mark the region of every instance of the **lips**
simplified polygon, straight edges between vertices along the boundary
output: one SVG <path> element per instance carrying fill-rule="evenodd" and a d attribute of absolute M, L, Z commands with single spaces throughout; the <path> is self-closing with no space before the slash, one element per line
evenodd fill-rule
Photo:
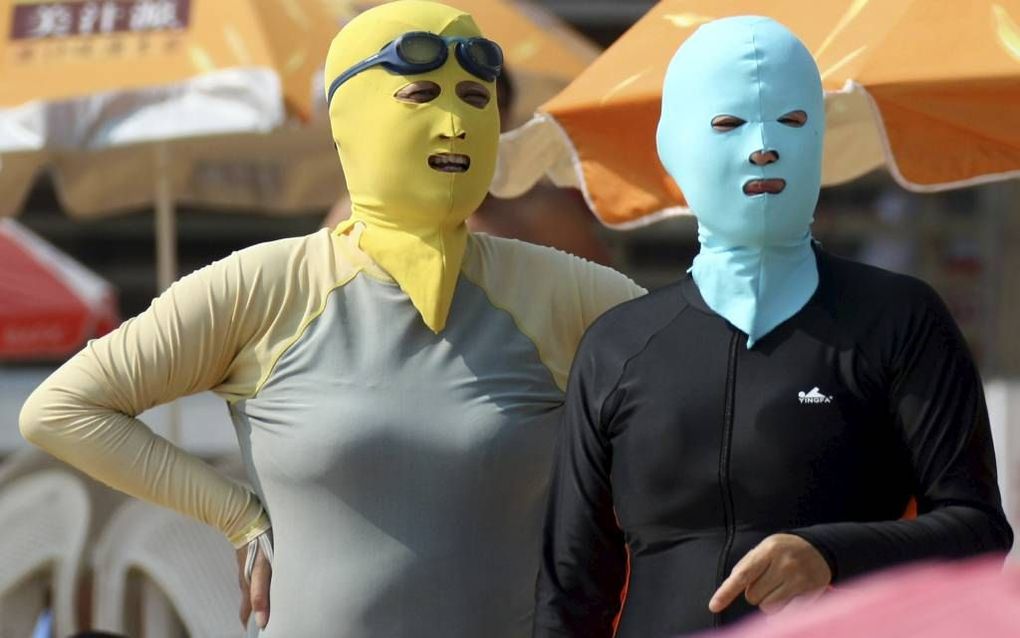
<path fill-rule="evenodd" d="M 466 155 L 449 153 L 439 153 L 428 156 L 428 165 L 434 170 L 441 172 L 452 173 L 462 173 L 467 171 L 470 167 L 470 157 Z"/>
<path fill-rule="evenodd" d="M 757 179 L 746 182 L 743 187 L 743 191 L 746 195 L 751 196 L 766 194 L 779 194 L 785 189 L 786 181 L 782 179 Z"/>

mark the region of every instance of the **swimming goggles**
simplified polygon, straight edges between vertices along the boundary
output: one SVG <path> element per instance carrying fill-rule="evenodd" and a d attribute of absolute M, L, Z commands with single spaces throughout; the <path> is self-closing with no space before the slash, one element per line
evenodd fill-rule
<path fill-rule="evenodd" d="M 346 70 L 331 83 L 327 96 L 327 105 L 331 102 L 333 95 L 342 84 L 359 73 L 375 66 L 381 66 L 391 73 L 406 75 L 422 74 L 443 67 L 448 57 L 450 45 L 455 45 L 455 54 L 462 67 L 471 74 L 487 82 L 492 82 L 500 75 L 503 64 L 503 52 L 497 43 L 482 37 L 446 37 L 427 32 L 407 32 L 386 45 L 377 53 L 365 59 Z"/>

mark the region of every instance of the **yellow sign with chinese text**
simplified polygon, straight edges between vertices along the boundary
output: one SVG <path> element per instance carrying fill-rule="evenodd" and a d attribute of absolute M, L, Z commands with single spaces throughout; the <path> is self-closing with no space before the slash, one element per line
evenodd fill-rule
<path fill-rule="evenodd" d="M 270 68 L 279 75 L 289 109 L 306 118 L 311 111 L 312 83 L 338 26 L 332 15 L 319 3 L 294 0 L 15 0 L 0 11 L 0 109 L 38 100 L 58 100 L 98 93 L 178 83 L 213 71 L 232 68 Z"/>

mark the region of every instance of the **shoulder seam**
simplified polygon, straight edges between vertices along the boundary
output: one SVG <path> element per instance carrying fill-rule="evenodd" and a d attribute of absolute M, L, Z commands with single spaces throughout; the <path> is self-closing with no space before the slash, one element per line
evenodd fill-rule
<path fill-rule="evenodd" d="M 617 379 L 610 391 L 606 393 L 599 405 L 598 414 L 598 423 L 599 433 L 602 437 L 606 435 L 602 421 L 604 408 L 610 396 L 617 392 L 622 381 L 626 370 L 633 360 L 646 351 L 652 340 L 677 320 L 690 308 L 690 304 L 685 302 L 684 306 L 677 311 L 670 319 L 648 336 L 641 348 L 632 354 L 621 364 Z"/>
<path fill-rule="evenodd" d="M 547 370 L 550 374 L 556 387 L 564 394 L 567 389 L 560 384 L 555 372 L 549 364 L 545 355 L 544 355 L 538 339 L 523 328 L 516 315 L 508 308 L 495 302 L 486 287 L 469 275 L 464 268 L 460 273 L 470 283 L 481 290 L 486 299 L 491 306 L 496 309 L 506 313 L 511 319 L 516 329 L 532 343 L 536 350 L 540 362 Z"/>
<path fill-rule="evenodd" d="M 333 293 L 347 284 L 363 271 L 360 266 L 352 270 L 350 274 L 333 285 L 325 294 L 318 308 L 303 320 L 296 333 L 286 340 L 278 353 L 273 357 L 271 362 L 251 393 L 245 396 L 239 397 L 228 402 L 232 405 L 241 401 L 255 398 L 259 393 L 272 375 L 283 356 L 297 343 L 312 323 L 322 315 Z"/>

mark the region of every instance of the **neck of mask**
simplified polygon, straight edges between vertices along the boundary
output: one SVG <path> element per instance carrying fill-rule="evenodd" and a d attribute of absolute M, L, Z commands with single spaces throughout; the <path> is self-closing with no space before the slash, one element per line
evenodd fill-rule
<path fill-rule="evenodd" d="M 468 237 L 465 219 L 474 207 L 459 209 L 443 202 L 420 199 L 416 201 L 390 200 L 376 196 L 360 196 L 356 190 L 352 195 L 352 213 L 350 219 L 338 228 L 337 232 L 346 232 L 355 224 L 361 223 L 366 225 L 358 243 L 402 288 L 429 328 L 438 333 L 445 327 Z M 453 192 L 447 202 L 455 200 Z"/>
<path fill-rule="evenodd" d="M 373 196 L 361 196 L 351 193 L 351 219 L 362 222 L 370 226 L 388 230 L 401 231 L 418 235 L 454 232 L 465 226 L 465 221 L 470 212 L 460 214 L 448 208 L 444 210 L 439 207 L 423 208 L 419 202 L 389 205 Z"/>
<path fill-rule="evenodd" d="M 705 224 L 699 222 L 699 240 L 701 247 L 690 271 L 707 304 L 748 336 L 747 344 L 749 348 L 806 304 L 817 288 L 818 279 L 816 261 L 808 225 L 772 229 L 767 223 L 745 225 L 737 237 L 714 232 Z"/>
<path fill-rule="evenodd" d="M 703 244 L 691 267 L 691 273 L 706 303 L 736 327 L 748 335 L 747 344 L 748 349 L 806 304 L 817 288 L 818 280 L 816 261 L 810 237 L 806 236 L 804 241 L 778 246 L 743 247 Z"/>

